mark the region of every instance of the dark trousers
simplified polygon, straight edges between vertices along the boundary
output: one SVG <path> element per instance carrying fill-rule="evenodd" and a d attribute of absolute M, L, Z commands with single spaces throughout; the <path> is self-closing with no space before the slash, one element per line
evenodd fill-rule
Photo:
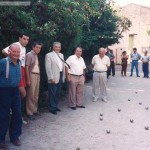
<path fill-rule="evenodd" d="M 0 143 L 5 142 L 5 137 L 8 129 L 9 127 L 9 132 L 10 140 L 12 141 L 18 139 L 21 134 L 22 121 L 21 108 L 21 100 L 20 96 L 19 89 L 18 87 L 6 87 L 4 88 L 0 88 Z M 10 116 L 10 108 L 12 111 L 12 115 L 10 119 Z"/>
<path fill-rule="evenodd" d="M 148 63 L 144 63 L 142 64 L 142 68 L 144 75 L 144 77 L 148 77 L 149 72 L 148 67 L 149 67 Z"/>
<path fill-rule="evenodd" d="M 112 76 L 115 76 L 115 65 L 114 61 L 111 61 L 110 63 L 110 67 L 108 68 L 107 77 L 108 78 L 109 74 L 110 76 L 112 71 Z"/>
<path fill-rule="evenodd" d="M 49 99 L 49 110 L 51 111 L 55 111 L 58 106 L 58 100 L 60 92 L 60 91 L 62 84 L 62 73 L 60 73 L 60 79 L 58 83 L 57 84 L 49 83 L 48 84 Z"/>
<path fill-rule="evenodd" d="M 133 74 L 134 66 L 136 70 L 136 75 L 138 76 L 139 75 L 138 66 L 138 60 L 132 60 L 131 67 L 131 77 Z"/>
<path fill-rule="evenodd" d="M 122 67 L 121 74 L 126 76 L 127 64 L 123 64 Z"/>

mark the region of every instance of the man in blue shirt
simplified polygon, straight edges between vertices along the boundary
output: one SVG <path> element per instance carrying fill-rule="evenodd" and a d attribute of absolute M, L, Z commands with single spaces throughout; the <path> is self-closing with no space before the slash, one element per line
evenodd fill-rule
<path fill-rule="evenodd" d="M 136 70 L 136 73 L 137 77 L 141 77 L 139 76 L 138 65 L 138 60 L 140 60 L 141 56 L 138 52 L 137 54 L 137 49 L 135 48 L 133 48 L 133 53 L 131 55 L 132 60 L 131 67 L 131 72 L 130 76 L 134 75 L 133 74 L 134 66 Z"/>
<path fill-rule="evenodd" d="M 21 79 L 21 71 L 19 58 L 20 54 L 20 49 L 18 45 L 14 44 L 12 44 L 9 48 L 9 53 L 8 57 L 0 60 L 0 149 L 6 148 L 7 146 L 5 143 L 5 138 L 7 131 L 8 127 L 9 129 L 9 133 L 10 139 L 13 144 L 17 146 L 20 146 L 21 144 L 19 137 L 21 134 L 22 121 L 21 108 L 21 101 L 20 97 L 19 88 L 18 86 Z M 10 121 L 10 109 L 12 110 L 12 114 L 11 119 Z"/>

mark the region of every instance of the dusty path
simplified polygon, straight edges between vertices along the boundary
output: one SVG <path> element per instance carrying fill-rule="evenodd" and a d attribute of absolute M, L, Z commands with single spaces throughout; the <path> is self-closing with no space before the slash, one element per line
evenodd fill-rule
<path fill-rule="evenodd" d="M 108 104 L 101 101 L 93 102 L 92 101 L 91 93 L 92 89 L 92 82 L 86 83 L 85 88 L 85 109 L 78 109 L 74 111 L 68 108 L 66 101 L 61 102 L 60 105 L 62 112 L 58 113 L 58 115 L 53 115 L 49 113 L 43 113 L 41 118 L 37 119 L 33 121 L 28 125 L 23 127 L 23 133 L 21 137 L 22 146 L 17 148 L 8 142 L 9 146 L 9 149 L 20 150 L 75 150 L 79 147 L 82 150 L 150 150 L 150 79 L 142 78 L 142 72 L 140 79 L 135 76 L 129 78 L 129 72 L 127 77 L 121 77 L 120 72 L 116 72 L 116 77 L 111 77 L 108 81 Z M 99 118 L 100 113 L 103 113 L 103 121 L 100 121 Z M 149 130 L 145 130 L 145 126 L 149 126 Z M 110 134 L 105 133 L 109 128 Z M 133 119 L 133 123 L 130 122 L 130 119 Z M 145 107 L 149 107 L 148 111 Z M 118 108 L 122 109 L 118 112 Z M 141 101 L 141 105 L 139 104 Z"/>

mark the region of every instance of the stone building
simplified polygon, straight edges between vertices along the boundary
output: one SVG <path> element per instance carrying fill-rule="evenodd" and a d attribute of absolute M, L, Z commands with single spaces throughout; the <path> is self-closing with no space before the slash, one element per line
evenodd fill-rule
<path fill-rule="evenodd" d="M 150 47 L 150 35 L 148 35 L 147 31 L 150 30 L 150 7 L 147 7 L 131 3 L 131 4 L 122 7 L 120 12 L 122 16 L 126 17 L 132 22 L 132 26 L 129 29 L 129 30 L 123 33 L 123 38 L 119 40 L 119 44 L 115 44 L 111 46 L 108 47 L 111 49 L 113 49 L 116 56 L 116 64 L 120 64 L 121 62 L 121 58 L 120 58 L 122 51 L 126 50 L 129 55 L 133 52 L 132 51 L 133 47 L 136 47 L 139 53 L 142 55 L 144 54 L 142 54 L 145 49 L 150 51 L 149 49 Z M 129 61 L 130 63 L 130 58 Z"/>

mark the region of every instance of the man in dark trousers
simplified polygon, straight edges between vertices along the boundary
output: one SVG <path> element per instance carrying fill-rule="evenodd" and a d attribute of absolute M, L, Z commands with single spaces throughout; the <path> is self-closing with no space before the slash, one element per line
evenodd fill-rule
<path fill-rule="evenodd" d="M 19 59 L 20 53 L 20 49 L 18 45 L 16 44 L 12 44 L 9 48 L 8 53 L 8 57 L 4 58 L 0 60 L 0 149 L 4 149 L 8 147 L 7 146 L 5 143 L 5 138 L 7 131 L 8 127 L 9 129 L 9 133 L 10 139 L 13 144 L 17 146 L 20 146 L 21 144 L 19 137 L 21 134 L 22 121 L 21 108 L 21 100 L 19 90 L 19 83 L 21 79 L 21 68 Z M 12 111 L 12 115 L 10 120 L 10 118 L 10 108 Z"/>

